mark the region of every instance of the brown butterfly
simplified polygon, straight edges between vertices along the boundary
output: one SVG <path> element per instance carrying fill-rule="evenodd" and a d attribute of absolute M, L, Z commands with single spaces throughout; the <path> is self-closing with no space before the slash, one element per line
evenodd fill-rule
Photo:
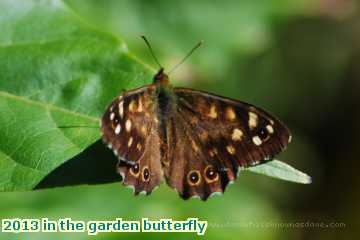
<path fill-rule="evenodd" d="M 272 160 L 274 156 L 284 150 L 290 141 L 291 137 L 289 131 L 285 125 L 264 110 L 247 103 L 201 91 L 184 88 L 173 87 L 169 82 L 168 76 L 159 63 L 160 69 L 155 76 L 152 84 L 124 92 L 111 103 L 102 118 L 102 130 L 104 142 L 112 149 L 119 160 L 117 171 L 122 177 L 124 185 L 133 187 L 136 195 L 142 192 L 148 195 L 160 184 L 163 178 L 169 186 L 177 191 L 182 198 L 199 197 L 204 200 L 215 193 L 223 193 L 228 184 L 236 179 L 240 170 Z M 147 40 L 143 37 L 153 55 L 152 50 Z M 199 44 L 186 56 L 188 57 L 200 44 Z"/>

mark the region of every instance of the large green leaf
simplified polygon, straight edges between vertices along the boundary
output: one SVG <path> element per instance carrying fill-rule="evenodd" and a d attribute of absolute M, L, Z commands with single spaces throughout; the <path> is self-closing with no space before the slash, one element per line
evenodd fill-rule
<path fill-rule="evenodd" d="M 100 137 L 98 126 L 100 117 L 107 103 L 124 89 L 130 88 L 147 83 L 151 80 L 150 71 L 143 65 L 138 63 L 128 52 L 125 44 L 120 40 L 108 34 L 97 31 L 85 24 L 60 1 L 56 0 L 28 1 L 8 1 L 0 1 L 0 126 L 0 190 L 5 191 L 31 189 L 43 178 L 62 163 L 80 153 Z M 63 128 L 58 126 L 95 126 L 91 128 Z"/>
<path fill-rule="evenodd" d="M 7 0 L 0 3 L 0 74 L 0 191 L 29 190 L 37 186 L 44 177 L 53 175 L 55 180 L 50 184 L 42 183 L 40 187 L 67 185 L 77 183 L 88 183 L 89 177 L 82 181 L 75 180 L 84 175 L 91 175 L 89 158 L 96 162 L 90 166 L 99 171 L 98 165 L 114 165 L 114 162 L 99 161 L 95 156 L 101 156 L 105 148 L 94 150 L 97 154 L 81 153 L 100 138 L 98 122 L 107 104 L 124 89 L 129 89 L 149 83 L 152 78 L 152 71 L 133 57 L 128 51 L 124 42 L 109 34 L 101 32 L 84 23 L 59 0 L 25 1 L 13 1 Z M 298 173 L 290 168 L 284 168 L 284 163 L 274 162 L 262 167 L 269 170 L 261 172 L 264 174 L 287 180 L 295 180 Z M 62 169 L 62 166 L 71 166 L 75 175 L 69 174 L 69 168 L 64 171 L 52 171 L 56 169 Z M 270 171 L 278 165 L 283 171 Z M 77 164 L 63 164 L 70 159 Z M 93 183 L 102 183 L 101 177 Z M 116 181 L 114 177 L 107 181 Z M 105 166 L 103 174 L 107 175 Z"/>

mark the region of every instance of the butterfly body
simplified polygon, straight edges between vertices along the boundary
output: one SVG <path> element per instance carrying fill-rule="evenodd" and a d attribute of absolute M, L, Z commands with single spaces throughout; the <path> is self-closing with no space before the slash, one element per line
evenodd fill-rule
<path fill-rule="evenodd" d="M 155 76 L 152 84 L 133 90 L 125 92 L 110 104 L 102 119 L 103 140 L 114 152 L 118 156 L 119 162 L 117 168 L 123 179 L 123 184 L 134 188 L 136 194 L 142 192 L 149 194 L 164 178 L 168 185 L 176 190 L 182 198 L 199 197 L 204 200 L 214 193 L 223 193 L 227 185 L 236 179 L 238 174 L 241 169 L 260 164 L 270 160 L 277 154 L 284 150 L 290 140 L 290 134 L 286 126 L 274 117 L 258 107 L 236 100 L 215 95 L 210 93 L 184 88 L 172 87 L 166 74 L 162 68 Z"/>

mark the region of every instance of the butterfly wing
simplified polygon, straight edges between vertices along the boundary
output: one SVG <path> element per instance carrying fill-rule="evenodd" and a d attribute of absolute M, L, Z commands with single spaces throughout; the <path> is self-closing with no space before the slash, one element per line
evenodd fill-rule
<path fill-rule="evenodd" d="M 223 192 L 228 184 L 236 179 L 239 169 L 257 165 L 270 160 L 276 155 L 285 149 L 290 140 L 290 133 L 286 126 L 270 114 L 261 109 L 249 104 L 235 100 L 207 93 L 184 88 L 175 88 L 176 102 L 176 109 L 170 120 L 169 132 L 173 139 L 168 148 L 169 162 L 164 169 L 165 177 L 169 185 L 177 190 L 183 198 L 198 196 L 205 201 L 214 192 Z"/>
<path fill-rule="evenodd" d="M 101 127 L 103 135 L 103 141 L 112 149 L 119 160 L 118 171 L 122 176 L 124 185 L 134 186 L 136 194 L 143 191 L 150 193 L 155 186 L 159 185 L 161 177 L 161 171 L 159 159 L 159 141 L 157 133 L 157 125 L 155 103 L 155 85 L 149 85 L 141 88 L 125 92 L 112 102 L 103 116 Z"/>
<path fill-rule="evenodd" d="M 163 159 L 163 168 L 165 180 L 169 186 L 176 190 L 183 199 L 187 199 L 191 197 L 199 197 L 205 201 L 212 192 L 223 192 L 229 180 L 225 171 L 214 171 L 216 164 L 212 164 L 211 160 L 206 156 L 205 151 L 201 148 L 197 133 L 193 132 L 193 128 L 187 124 L 181 115 L 173 115 L 169 120 L 169 124 L 167 128 L 168 138 L 168 157 Z M 207 174 L 208 177 L 205 183 L 204 174 Z M 221 169 L 219 165 L 217 169 Z"/>
<path fill-rule="evenodd" d="M 117 171 L 122 176 L 124 185 L 132 187 L 135 195 L 142 193 L 149 195 L 155 187 L 159 185 L 162 179 L 162 175 L 160 159 L 160 140 L 156 131 L 153 127 L 146 141 L 144 153 L 135 164 L 128 163 L 130 162 L 119 161 Z"/>

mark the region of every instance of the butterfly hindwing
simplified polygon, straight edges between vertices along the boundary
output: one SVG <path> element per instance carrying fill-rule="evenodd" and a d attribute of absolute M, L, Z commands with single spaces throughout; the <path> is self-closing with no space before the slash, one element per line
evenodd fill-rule
<path fill-rule="evenodd" d="M 134 190 L 135 195 L 136 195 L 142 192 L 147 195 L 151 193 L 153 189 L 159 185 L 162 179 L 162 175 L 160 159 L 160 153 L 159 149 L 160 141 L 159 137 L 155 129 L 157 128 L 152 128 L 151 132 L 150 132 L 146 142 L 146 147 L 143 154 L 137 162 L 132 164 L 132 163 L 121 161 L 120 160 L 117 168 L 118 172 L 123 178 L 123 184 L 126 186 L 131 186 Z"/>
<path fill-rule="evenodd" d="M 216 171 L 221 167 L 208 160 L 204 150 L 199 144 L 197 137 L 180 115 L 175 115 L 169 120 L 170 122 L 169 132 L 171 140 L 168 145 L 168 160 L 163 164 L 164 172 L 164 176 L 168 185 L 176 190 L 182 198 L 186 199 L 197 196 L 204 200 L 208 198 L 208 196 L 215 192 L 222 193 L 229 181 L 229 180 L 225 172 Z"/>
<path fill-rule="evenodd" d="M 182 88 L 175 88 L 174 92 L 176 96 L 176 110 L 172 117 L 173 125 L 172 134 L 177 143 L 169 146 L 169 153 L 169 170 L 165 169 L 165 176 L 169 185 L 177 189 L 181 196 L 185 198 L 197 196 L 205 200 L 212 192 L 223 192 L 228 183 L 235 180 L 239 169 L 257 165 L 269 160 L 282 151 L 287 145 L 290 139 L 290 134 L 287 128 L 278 120 L 266 112 L 249 104 L 203 92 Z M 199 183 L 193 184 L 190 179 L 199 179 Z M 179 178 L 182 173 L 183 177 Z M 170 169 L 178 169 L 176 171 Z"/>

